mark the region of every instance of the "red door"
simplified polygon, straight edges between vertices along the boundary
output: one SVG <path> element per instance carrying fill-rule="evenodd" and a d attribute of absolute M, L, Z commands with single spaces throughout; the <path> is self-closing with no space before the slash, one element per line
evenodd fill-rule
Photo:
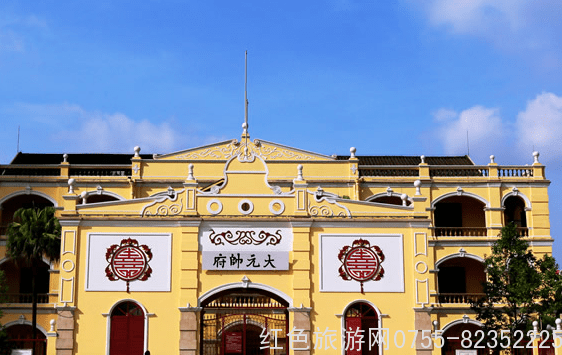
<path fill-rule="evenodd" d="M 110 355 L 143 355 L 144 347 L 144 314 L 138 305 L 131 302 L 124 302 L 116 307 L 112 313 L 111 320 L 110 345 Z"/>

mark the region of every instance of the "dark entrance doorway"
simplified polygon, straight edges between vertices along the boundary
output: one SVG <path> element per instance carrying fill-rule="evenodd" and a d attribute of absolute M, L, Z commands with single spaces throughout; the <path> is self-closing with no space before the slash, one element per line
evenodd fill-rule
<path fill-rule="evenodd" d="M 111 313 L 110 351 L 110 355 L 142 355 L 144 352 L 144 326 L 145 314 L 138 304 L 129 301 L 125 301 L 117 305 Z"/>
<path fill-rule="evenodd" d="M 288 332 L 288 303 L 276 296 L 268 292 L 260 290 L 239 288 L 225 291 L 202 303 L 201 330 L 202 345 L 201 350 L 201 355 L 275 355 L 288 354 L 288 344 L 286 336 Z"/>

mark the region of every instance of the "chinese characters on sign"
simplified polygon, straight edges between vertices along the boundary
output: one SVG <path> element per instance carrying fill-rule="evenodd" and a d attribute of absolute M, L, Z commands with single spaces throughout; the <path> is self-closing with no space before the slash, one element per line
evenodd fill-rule
<path fill-rule="evenodd" d="M 277 223 L 253 227 L 236 227 L 232 226 L 224 227 L 211 224 L 207 228 L 203 228 L 201 235 L 200 234 L 203 270 L 218 270 L 222 271 L 235 270 L 257 270 L 280 271 L 289 269 L 289 254 L 292 249 L 292 234 L 291 229 Z"/>
<path fill-rule="evenodd" d="M 260 251 L 239 252 L 223 251 L 217 251 L 215 252 L 203 252 L 203 269 L 208 270 L 288 270 L 288 252 Z"/>

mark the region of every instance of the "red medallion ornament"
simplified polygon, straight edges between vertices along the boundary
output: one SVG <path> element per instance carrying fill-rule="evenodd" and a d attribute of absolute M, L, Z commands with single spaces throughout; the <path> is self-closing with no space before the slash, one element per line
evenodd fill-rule
<path fill-rule="evenodd" d="M 370 280 L 377 281 L 381 279 L 384 275 L 384 269 L 382 266 L 385 257 L 381 249 L 377 246 L 371 246 L 369 241 L 361 239 L 356 239 L 351 246 L 344 246 L 339 252 L 338 257 L 342 264 L 339 269 L 339 274 L 342 279 L 359 281 L 361 285 L 361 293 L 364 293 L 363 287 L 363 283 Z"/>
<path fill-rule="evenodd" d="M 106 275 L 110 281 L 122 280 L 127 282 L 127 292 L 129 292 L 129 282 L 137 280 L 144 281 L 150 277 L 152 270 L 148 263 L 152 258 L 152 253 L 150 248 L 146 245 L 139 245 L 138 241 L 134 239 L 128 238 L 121 241 L 120 245 L 115 244 L 108 248 L 106 254 L 106 259 L 109 264 L 105 270 Z"/>

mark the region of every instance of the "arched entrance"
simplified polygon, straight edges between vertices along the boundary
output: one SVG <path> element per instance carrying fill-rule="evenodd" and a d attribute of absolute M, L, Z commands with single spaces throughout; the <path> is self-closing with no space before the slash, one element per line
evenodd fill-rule
<path fill-rule="evenodd" d="M 38 329 L 35 341 L 32 336 L 32 326 L 27 324 L 16 324 L 10 326 L 6 328 L 9 346 L 13 349 L 23 350 L 25 349 L 29 350 L 30 355 L 35 342 L 35 355 L 46 355 L 46 336 Z"/>
<path fill-rule="evenodd" d="M 375 355 L 379 354 L 380 343 L 377 343 L 371 346 L 371 339 L 379 339 L 379 334 L 371 334 L 373 329 L 379 328 L 378 316 L 375 310 L 368 304 L 364 302 L 357 302 L 349 307 L 345 314 L 345 327 L 346 331 L 345 342 L 346 355 Z M 361 340 L 365 340 L 365 343 L 361 344 Z M 353 344 L 348 344 L 348 342 L 353 342 Z"/>
<path fill-rule="evenodd" d="M 274 294 L 263 290 L 247 288 L 232 288 L 219 293 L 201 303 L 202 310 L 201 317 L 201 336 L 202 342 L 201 355 L 235 355 L 239 354 L 248 355 L 288 354 L 288 343 L 285 335 L 289 332 L 288 325 L 288 303 Z"/>
<path fill-rule="evenodd" d="M 144 352 L 144 330 L 145 316 L 144 312 L 140 306 L 134 302 L 129 301 L 125 301 L 118 304 L 111 313 L 110 348 L 110 355 L 142 355 Z"/>

